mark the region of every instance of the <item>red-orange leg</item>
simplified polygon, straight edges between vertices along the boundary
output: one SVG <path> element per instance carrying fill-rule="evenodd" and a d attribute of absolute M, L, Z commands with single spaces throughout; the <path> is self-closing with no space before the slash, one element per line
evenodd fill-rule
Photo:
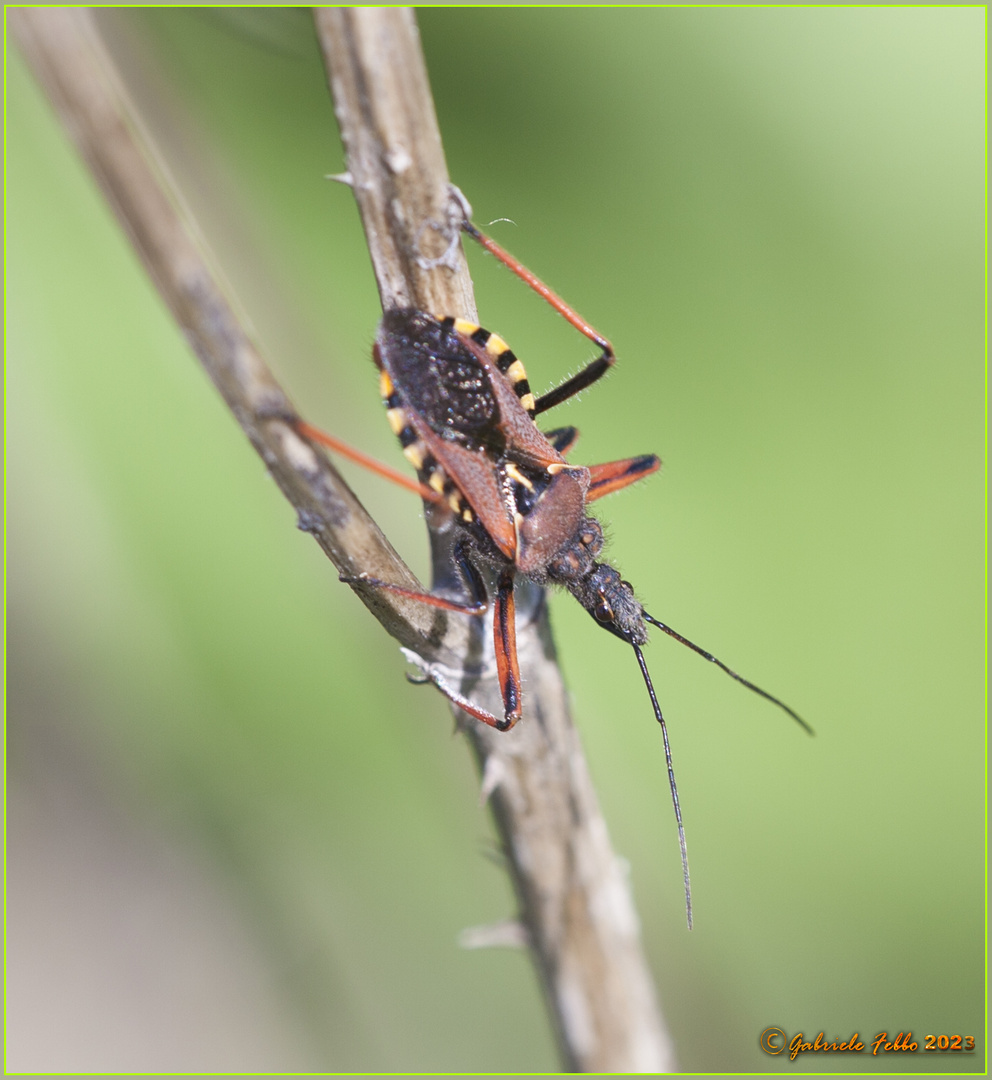
<path fill-rule="evenodd" d="M 353 576 L 349 575 L 339 575 L 339 582 L 353 585 L 360 584 L 379 588 L 438 609 L 473 616 L 483 616 L 488 609 L 488 604 L 485 600 L 472 603 L 461 603 L 430 593 L 411 589 L 363 574 Z"/>
<path fill-rule="evenodd" d="M 443 495 L 382 463 L 323 431 L 302 420 L 295 420 L 295 427 L 301 435 L 328 448 L 390 481 L 420 496 L 425 500 L 440 504 L 445 502 Z"/>
<path fill-rule="evenodd" d="M 659 469 L 662 462 L 656 455 L 644 455 L 603 464 L 590 466 L 591 482 L 586 497 L 587 503 L 624 488 Z"/>
<path fill-rule="evenodd" d="M 515 615 L 513 570 L 508 568 L 501 573 L 494 605 L 494 642 L 498 677 L 505 715 L 501 719 L 477 705 L 452 687 L 438 671 L 429 665 L 425 667 L 426 676 L 452 702 L 474 718 L 500 731 L 509 731 L 521 718 L 521 684 L 515 638 Z"/>
<path fill-rule="evenodd" d="M 477 719 L 501 731 L 509 730 L 521 717 L 521 686 L 515 639 L 515 612 L 512 568 L 506 568 L 500 575 L 494 606 L 494 644 L 500 688 L 504 704 L 504 718 L 500 719 L 470 701 L 449 685 L 444 678 L 428 665 L 426 671 L 428 677 L 452 702 Z M 350 584 L 361 584 L 383 589 L 438 609 L 473 616 L 484 615 L 489 605 L 484 582 L 478 570 L 468 557 L 469 543 L 464 539 L 456 543 L 453 552 L 453 559 L 474 599 L 468 604 L 383 581 L 363 574 L 356 576 L 340 575 L 340 581 Z"/>
<path fill-rule="evenodd" d="M 514 574 L 511 567 L 501 571 L 494 607 L 494 643 L 498 677 L 504 708 L 504 723 L 495 725 L 502 730 L 509 730 L 521 717 L 521 684 L 515 634 Z"/>
<path fill-rule="evenodd" d="M 494 605 L 494 644 L 499 684 L 504 706 L 504 715 L 501 719 L 472 702 L 449 685 L 443 676 L 428 665 L 425 670 L 429 679 L 451 701 L 473 717 L 501 731 L 509 730 L 521 717 L 521 684 L 515 638 L 515 609 L 513 587 L 513 570 L 508 568 L 501 573 Z M 454 554 L 455 562 L 463 572 L 476 599 L 475 603 L 461 603 L 363 575 L 353 577 L 342 575 L 339 580 L 346 583 L 370 585 L 443 610 L 474 616 L 483 615 L 488 606 L 481 576 L 468 559 L 465 544 L 457 544 Z"/>
<path fill-rule="evenodd" d="M 363 584 L 383 589 L 439 609 L 472 616 L 482 616 L 488 609 L 488 599 L 484 582 L 478 570 L 468 557 L 469 543 L 464 537 L 455 544 L 452 553 L 452 559 L 472 597 L 472 602 L 466 603 L 450 600 L 435 594 L 411 589 L 363 574 L 355 576 L 339 575 L 339 581 L 349 584 Z"/>
<path fill-rule="evenodd" d="M 517 720 L 500 719 L 491 713 L 477 705 L 449 685 L 445 679 L 435 670 L 429 669 L 426 675 L 441 693 L 462 710 L 476 719 L 500 731 L 507 731 L 515 724 Z"/>
<path fill-rule="evenodd" d="M 536 400 L 534 408 L 535 416 L 561 403 L 587 387 L 600 378 L 616 360 L 611 343 L 586 321 L 568 304 L 516 258 L 466 220 L 462 224 L 462 229 L 504 264 L 566 319 L 569 323 L 601 349 L 602 354 L 574 376 Z"/>

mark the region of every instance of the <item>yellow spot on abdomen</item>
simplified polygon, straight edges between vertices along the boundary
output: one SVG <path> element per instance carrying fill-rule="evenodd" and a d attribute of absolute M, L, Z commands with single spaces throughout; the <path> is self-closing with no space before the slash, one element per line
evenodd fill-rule
<path fill-rule="evenodd" d="M 490 356 L 497 358 L 510 348 L 505 341 L 496 334 L 491 334 L 485 345 L 485 349 Z"/>
<path fill-rule="evenodd" d="M 424 445 L 418 441 L 407 446 L 403 451 L 404 455 L 418 472 L 422 469 L 424 461 Z"/>
<path fill-rule="evenodd" d="M 517 359 L 510 365 L 505 374 L 508 380 L 514 385 L 527 378 L 526 373 L 522 363 Z"/>

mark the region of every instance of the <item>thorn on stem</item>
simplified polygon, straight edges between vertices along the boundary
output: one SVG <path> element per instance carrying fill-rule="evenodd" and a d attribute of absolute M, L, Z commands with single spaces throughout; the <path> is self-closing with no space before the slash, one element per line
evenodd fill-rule
<path fill-rule="evenodd" d="M 529 944 L 529 935 L 524 925 L 517 919 L 509 919 L 493 924 L 467 928 L 459 934 L 458 943 L 461 948 L 468 949 L 493 948 L 526 948 Z"/>
<path fill-rule="evenodd" d="M 479 803 L 480 807 L 485 805 L 495 790 L 506 779 L 506 768 L 502 761 L 493 754 L 486 758 L 479 795 Z"/>

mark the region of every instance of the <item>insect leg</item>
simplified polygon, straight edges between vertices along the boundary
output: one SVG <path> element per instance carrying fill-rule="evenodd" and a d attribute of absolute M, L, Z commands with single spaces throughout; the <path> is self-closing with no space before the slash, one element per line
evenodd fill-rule
<path fill-rule="evenodd" d="M 558 428 L 543 433 L 545 437 L 559 454 L 565 455 L 575 444 L 579 436 L 579 431 L 574 427 L 568 426 L 566 427 Z"/>
<path fill-rule="evenodd" d="M 437 689 L 455 705 L 476 719 L 502 732 L 510 729 L 516 721 L 510 722 L 506 719 L 500 719 L 491 713 L 478 706 L 451 686 L 440 673 L 429 667 L 426 671 L 427 678 L 435 685 Z"/>
<path fill-rule="evenodd" d="M 521 717 L 521 684 L 515 635 L 514 569 L 508 567 L 501 572 L 494 604 L 494 642 L 498 676 L 504 708 L 505 723 L 496 725 L 502 730 L 509 730 Z"/>
<path fill-rule="evenodd" d="M 611 352 L 608 356 L 605 354 L 593 361 L 575 375 L 554 389 L 536 399 L 534 409 L 536 416 L 562 403 L 583 390 L 599 379 L 615 363 L 615 358 Z"/>
<path fill-rule="evenodd" d="M 538 399 L 535 405 L 535 413 L 539 414 L 561 403 L 590 385 L 602 376 L 616 360 L 611 343 L 589 324 L 569 305 L 518 260 L 466 220 L 462 224 L 462 229 L 498 259 L 535 291 L 572 325 L 601 349 L 601 356 L 594 360 L 574 376 Z"/>
<path fill-rule="evenodd" d="M 429 593 L 410 589 L 363 574 L 356 575 L 339 575 L 339 582 L 351 585 L 364 585 L 385 590 L 412 600 L 443 610 L 473 616 L 484 615 L 488 608 L 488 604 L 484 602 L 471 604 L 462 603 Z"/>
<path fill-rule="evenodd" d="M 438 668 L 403 650 L 411 660 L 420 666 L 427 681 L 432 682 L 451 702 L 476 719 L 500 731 L 508 731 L 521 717 L 521 685 L 515 638 L 514 574 L 512 568 L 506 568 L 500 575 L 494 607 L 494 639 L 498 678 L 504 705 L 504 715 L 502 719 L 477 705 L 450 685 Z M 456 559 L 464 558 L 464 568 L 471 576 L 473 589 L 484 590 L 481 578 L 476 569 L 467 558 L 467 551 L 460 542 L 456 547 Z M 435 598 L 419 597 L 431 603 Z M 406 590 L 395 590 L 410 595 Z"/>
<path fill-rule="evenodd" d="M 473 616 L 484 615 L 488 609 L 488 599 L 484 583 L 478 570 L 468 557 L 468 541 L 463 539 L 455 545 L 452 556 L 472 596 L 472 602 L 466 603 L 448 599 L 436 594 L 410 589 L 363 574 L 353 576 L 340 574 L 339 579 L 342 583 L 354 585 L 365 585 L 385 590 L 442 610 Z"/>
<path fill-rule="evenodd" d="M 446 502 L 443 495 L 378 461 L 331 435 L 301 420 L 296 420 L 294 426 L 302 436 L 327 448 L 404 488 L 419 495 L 425 500 L 440 504 Z"/>
<path fill-rule="evenodd" d="M 591 482 L 586 498 L 587 503 L 611 493 L 617 491 L 658 470 L 661 464 L 660 459 L 654 455 L 644 455 L 613 462 L 590 466 Z"/>

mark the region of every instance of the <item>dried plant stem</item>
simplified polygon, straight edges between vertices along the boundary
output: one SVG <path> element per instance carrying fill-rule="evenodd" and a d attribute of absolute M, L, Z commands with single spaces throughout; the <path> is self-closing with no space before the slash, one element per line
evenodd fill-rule
<path fill-rule="evenodd" d="M 520 914 L 548 1000 L 566 1067 L 586 1071 L 669 1071 L 675 1066 L 641 945 L 629 884 L 612 848 L 570 715 L 543 604 L 538 598 L 532 618 L 518 617 L 517 640 L 525 691 L 523 720 L 509 733 L 499 733 L 471 720 L 465 725 L 481 767 L 521 905 Z M 315 16 L 350 172 L 384 306 L 408 305 L 474 319 L 471 283 L 460 250 L 452 264 L 427 269 L 415 258 L 431 240 L 444 246 L 443 230 L 451 212 L 449 182 L 414 17 L 410 9 L 318 8 Z M 461 689 L 497 715 L 503 711 L 494 679 L 463 678 Z M 435 576 L 448 574 L 445 537 L 435 537 Z"/>
<path fill-rule="evenodd" d="M 474 723 L 467 729 L 488 782 L 494 783 L 493 806 L 521 904 L 521 916 L 549 1002 L 566 1066 L 589 1071 L 670 1071 L 674 1065 L 640 943 L 629 888 L 608 839 L 571 720 L 540 601 L 535 618 L 518 628 L 525 693 L 525 718 L 511 733 L 499 734 Z M 17 41 L 212 380 L 307 529 L 344 574 L 362 573 L 416 589 L 416 581 L 331 465 L 294 427 L 295 411 L 239 321 L 168 178 L 153 154 L 84 9 L 20 8 L 7 13 Z M 406 303 L 473 316 L 470 282 L 464 270 L 422 269 L 415 256 L 431 243 L 430 220 L 443 227 L 448 207 L 447 176 L 413 17 L 404 9 L 317 9 L 317 27 L 329 61 L 339 120 L 384 304 Z M 359 589 L 360 596 L 394 638 L 426 660 L 462 671 L 481 648 L 478 626 L 381 590 Z M 485 679 L 470 689 L 482 704 L 496 705 L 493 686 Z M 445 537 L 434 536 L 438 567 L 445 569 Z"/>

